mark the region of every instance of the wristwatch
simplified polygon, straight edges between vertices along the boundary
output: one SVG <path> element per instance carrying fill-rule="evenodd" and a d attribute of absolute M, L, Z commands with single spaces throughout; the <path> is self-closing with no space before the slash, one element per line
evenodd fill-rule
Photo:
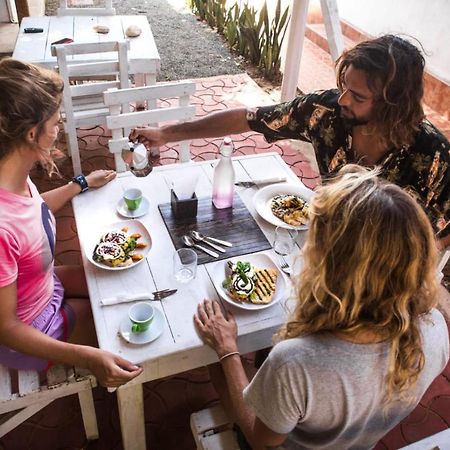
<path fill-rule="evenodd" d="M 72 182 L 77 183 L 81 188 L 81 193 L 82 193 L 88 190 L 89 188 L 86 178 L 85 179 L 84 175 L 80 174 L 72 178 Z"/>

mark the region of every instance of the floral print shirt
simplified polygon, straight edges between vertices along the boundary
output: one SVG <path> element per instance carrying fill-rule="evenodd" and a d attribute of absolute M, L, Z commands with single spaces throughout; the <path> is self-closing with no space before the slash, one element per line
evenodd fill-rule
<path fill-rule="evenodd" d="M 340 115 L 340 108 L 337 102 L 340 94 L 336 88 L 300 96 L 289 102 L 270 106 L 261 107 L 247 112 L 247 119 L 251 129 L 264 134 L 267 141 L 271 142 L 281 139 L 299 139 L 311 143 L 315 151 L 320 173 L 324 177 L 337 171 L 346 163 L 358 163 L 357 156 L 352 149 L 351 128 L 347 128 Z M 429 121 L 423 120 L 412 144 L 390 150 L 378 163 L 384 178 L 389 181 L 398 185 L 414 196 L 424 209 L 430 219 L 439 239 L 450 234 L 450 143 Z"/>

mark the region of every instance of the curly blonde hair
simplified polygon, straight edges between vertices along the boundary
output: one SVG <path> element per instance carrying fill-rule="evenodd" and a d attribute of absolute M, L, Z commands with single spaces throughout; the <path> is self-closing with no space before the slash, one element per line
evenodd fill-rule
<path fill-rule="evenodd" d="M 6 58 L 0 61 L 0 160 L 4 158 L 11 153 L 18 147 L 27 143 L 27 134 L 29 130 L 36 126 L 37 130 L 35 138 L 35 144 L 39 150 L 38 141 L 44 129 L 45 123 L 59 110 L 62 100 L 63 82 L 57 73 L 37 66 L 9 58 Z M 57 170 L 51 157 L 47 151 L 41 151 L 41 162 L 50 174 Z"/>
<path fill-rule="evenodd" d="M 286 339 L 321 332 L 343 333 L 351 335 L 360 332 L 368 332 L 390 342 L 390 353 L 388 365 L 386 400 L 391 399 L 394 392 L 408 398 L 408 388 L 414 385 L 424 365 L 418 320 L 436 304 L 436 284 L 435 277 L 437 254 L 435 239 L 431 226 L 425 214 L 414 199 L 397 187 L 378 178 L 378 173 L 355 165 L 348 165 L 342 169 L 334 180 L 318 189 L 311 206 L 310 225 L 304 250 L 304 268 L 296 283 L 296 306 L 292 316 L 278 333 L 277 338 Z"/>

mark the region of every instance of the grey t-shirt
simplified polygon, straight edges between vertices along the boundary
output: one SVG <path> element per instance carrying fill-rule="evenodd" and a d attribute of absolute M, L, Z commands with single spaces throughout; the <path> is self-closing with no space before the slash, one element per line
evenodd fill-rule
<path fill-rule="evenodd" d="M 274 346 L 269 356 L 244 392 L 244 399 L 263 423 L 272 430 L 281 434 L 290 434 L 280 449 L 370 449 L 392 428 L 412 411 L 436 376 L 442 372 L 449 358 L 449 339 L 447 326 L 441 313 L 434 309 L 428 316 L 421 320 L 422 346 L 425 357 L 425 366 L 420 375 L 414 391 L 414 401 L 409 405 L 396 400 L 389 409 L 383 411 L 383 399 L 389 352 L 389 343 L 362 345 L 338 339 L 329 333 L 318 334 L 285 340 Z"/>

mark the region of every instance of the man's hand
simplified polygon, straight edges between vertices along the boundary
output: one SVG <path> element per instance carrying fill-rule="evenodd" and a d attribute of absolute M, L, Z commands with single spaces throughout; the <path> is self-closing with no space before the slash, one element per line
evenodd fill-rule
<path fill-rule="evenodd" d="M 129 138 L 133 142 L 137 140 L 145 145 L 145 147 L 149 150 L 153 147 L 160 147 L 166 144 L 167 142 L 163 132 L 160 128 L 144 127 L 137 127 L 130 133 Z"/>
<path fill-rule="evenodd" d="M 230 311 L 224 316 L 218 303 L 205 299 L 204 302 L 198 305 L 198 312 L 194 317 L 194 321 L 201 336 L 205 343 L 212 347 L 220 357 L 228 353 L 237 351 L 237 326 L 233 316 Z"/>
<path fill-rule="evenodd" d="M 89 188 L 98 188 L 106 184 L 111 181 L 115 178 L 117 174 L 114 170 L 95 170 L 85 177 L 88 184 Z"/>
<path fill-rule="evenodd" d="M 88 353 L 86 362 L 86 366 L 94 375 L 97 379 L 100 385 L 107 387 L 118 387 L 133 379 L 141 373 L 143 369 L 118 356 L 108 352 L 90 347 L 86 347 Z"/>

